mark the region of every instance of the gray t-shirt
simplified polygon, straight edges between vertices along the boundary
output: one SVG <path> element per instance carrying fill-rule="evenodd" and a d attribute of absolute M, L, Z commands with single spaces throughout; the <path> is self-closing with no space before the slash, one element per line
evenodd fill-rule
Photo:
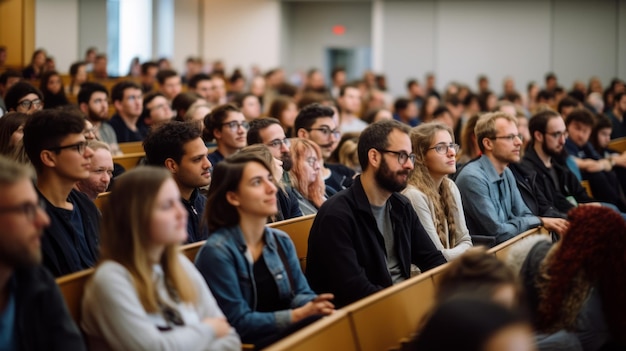
<path fill-rule="evenodd" d="M 370 205 L 372 212 L 377 223 L 378 229 L 384 239 L 387 267 L 393 282 L 395 284 L 405 280 L 401 273 L 400 265 L 397 254 L 393 231 L 393 227 L 390 216 L 390 207 L 389 202 L 386 202 L 384 206 L 378 206 Z"/>

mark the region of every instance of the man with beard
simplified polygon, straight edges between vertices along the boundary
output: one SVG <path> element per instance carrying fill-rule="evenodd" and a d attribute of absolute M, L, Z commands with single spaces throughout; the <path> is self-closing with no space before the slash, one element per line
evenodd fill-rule
<path fill-rule="evenodd" d="M 80 332 L 71 318 L 59 289 L 50 273 L 42 266 L 41 239 L 44 230 L 50 223 L 50 219 L 42 207 L 32 183 L 29 169 L 0 156 L 0 350 L 87 350 Z"/>
<path fill-rule="evenodd" d="M 171 121 L 151 131 L 148 135 L 143 144 L 146 154 L 147 164 L 167 168 L 170 172 L 179 189 L 181 196 L 181 200 L 188 213 L 187 229 L 188 233 L 187 244 L 208 239 L 208 228 L 200 225 L 206 202 L 206 197 L 200 193 L 198 188 L 209 185 L 211 181 L 211 175 L 210 170 L 212 165 L 207 156 L 208 150 L 201 137 L 201 131 L 197 124 L 190 122 Z"/>
<path fill-rule="evenodd" d="M 293 165 L 293 161 L 289 150 L 290 142 L 286 137 L 283 129 L 279 122 L 276 118 L 266 117 L 262 117 L 251 121 L 247 136 L 247 145 L 264 144 L 268 148 L 274 158 L 282 161 L 283 175 L 281 181 L 284 186 L 284 191 L 277 191 L 277 196 L 279 207 L 279 213 L 278 218 L 283 219 L 298 217 L 303 215 L 298 203 L 297 197 L 292 188 L 289 173 Z"/>
<path fill-rule="evenodd" d="M 554 206 L 558 210 L 564 213 L 579 205 L 594 205 L 599 206 L 600 204 L 590 197 L 577 178 L 566 165 L 559 162 L 568 155 L 563 151 L 568 135 L 564 121 L 556 111 L 546 110 L 535 114 L 529 121 L 529 130 L 531 137 L 531 145 L 524 155 L 522 162 L 522 168 L 534 170 L 537 174 L 536 183 L 541 192 Z"/>
<path fill-rule="evenodd" d="M 115 131 L 111 125 L 103 122 L 109 120 L 108 95 L 108 91 L 104 86 L 98 83 L 90 82 L 86 82 L 81 85 L 77 100 L 80 109 L 86 117 L 92 124 L 97 139 L 108 144 L 111 149 L 111 153 L 115 155 L 120 153 L 119 147 Z"/>
<path fill-rule="evenodd" d="M 415 157 L 412 150 L 408 126 L 393 120 L 384 120 L 372 124 L 361 133 L 358 145 L 358 158 L 363 171 L 351 187 L 330 198 L 321 206 L 311 229 L 308 244 L 306 276 L 313 290 L 334 293 L 335 305 L 341 307 L 409 278 L 411 274 L 411 264 L 416 264 L 423 272 L 446 262 L 441 252 L 437 250 L 425 231 L 410 202 L 398 192 L 406 187 L 409 172 L 413 169 Z"/>
<path fill-rule="evenodd" d="M 99 194 L 107 191 L 113 177 L 114 165 L 109 147 L 106 143 L 96 140 L 88 141 L 88 145 L 93 151 L 93 155 L 91 161 L 90 175 L 89 178 L 78 181 L 75 188 L 85 194 L 93 201 L 97 198 Z"/>
<path fill-rule="evenodd" d="M 311 140 L 320 147 L 324 161 L 322 172 L 326 187 L 326 195 L 329 197 L 342 190 L 352 185 L 355 172 L 346 166 L 339 164 L 328 164 L 326 162 L 336 148 L 341 137 L 341 133 L 338 129 L 334 117 L 333 119 L 334 111 L 329 107 L 316 103 L 308 105 L 301 109 L 296 118 L 294 123 L 294 127 L 297 137 Z"/>
<path fill-rule="evenodd" d="M 543 218 L 533 215 L 523 200 L 511 170 L 507 168 L 507 164 L 519 161 L 522 142 L 522 138 L 518 131 L 516 118 L 507 113 L 495 112 L 484 115 L 479 119 L 475 128 L 475 133 L 482 156 L 464 167 L 457 176 L 456 183 L 461 194 L 468 227 L 471 235 L 478 235 L 491 236 L 495 238 L 495 245 L 501 243 L 527 230 L 545 224 L 551 226 L 553 230 L 560 234 L 567 228 L 567 222 L 560 218 Z"/>

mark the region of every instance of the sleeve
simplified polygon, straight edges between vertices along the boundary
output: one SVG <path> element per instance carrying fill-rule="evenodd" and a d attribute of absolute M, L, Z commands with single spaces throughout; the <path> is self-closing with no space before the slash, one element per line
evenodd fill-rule
<path fill-rule="evenodd" d="M 202 276 L 193 264 L 185 256 L 181 255 L 180 256 L 181 263 L 196 287 L 198 294 L 197 309 L 200 320 L 207 318 L 226 318 L 219 307 L 215 299 Z M 230 351 L 241 350 L 241 342 L 239 336 L 233 327 L 231 327 L 229 332 L 226 336 L 213 340 L 210 346 L 210 350 Z"/>
<path fill-rule="evenodd" d="M 310 232 L 308 244 L 306 275 L 314 291 L 319 292 L 329 292 L 334 294 L 338 305 L 346 304 L 372 294 L 383 289 L 383 286 L 372 284 L 366 275 L 364 268 L 360 265 L 355 248 L 356 243 L 353 242 L 352 233 L 358 232 L 351 220 L 352 216 L 333 209 L 333 213 L 328 213 L 328 205 L 321 208 L 326 211 L 317 214 Z M 340 204 L 346 206 L 344 202 Z"/>
<path fill-rule="evenodd" d="M 272 312 L 255 312 L 243 296 L 242 289 L 252 289 L 250 280 L 239 276 L 235 260 L 231 252 L 223 245 L 215 245 L 209 240 L 199 251 L 195 261 L 195 265 L 207 283 L 219 305 L 229 322 L 237 331 L 244 342 L 249 342 L 277 332 L 289 325 L 291 320 L 285 322 L 284 311 Z M 249 286 L 240 286 L 245 283 Z"/>
<path fill-rule="evenodd" d="M 39 306 L 41 309 L 41 321 L 46 323 L 47 335 L 50 336 L 48 347 L 49 350 L 56 350 L 60 351 L 65 350 L 87 350 L 85 342 L 80 331 L 70 315 L 60 290 L 58 286 L 51 275 L 42 267 L 40 271 L 42 283 L 51 288 L 43 297 L 43 302 Z"/>
<path fill-rule="evenodd" d="M 433 219 L 431 209 L 429 205 L 429 202 L 425 194 L 413 187 L 408 187 L 402 194 L 408 198 L 420 221 L 424 229 L 438 250 L 444 250 L 444 247 L 438 235 Z"/>
<path fill-rule="evenodd" d="M 162 333 L 154 324 L 144 309 L 137 295 L 131 278 L 127 270 L 117 263 L 108 262 L 101 265 L 96 272 L 92 280 L 87 287 L 83 301 L 83 314 L 81 324 L 87 335 L 94 335 L 98 338 L 104 339 L 110 348 L 122 350 L 209 350 L 214 339 L 214 332 L 209 325 L 202 323 L 190 324 Z"/>
<path fill-rule="evenodd" d="M 456 225 L 456 229 L 454 234 L 456 243 L 455 247 L 442 251 L 442 253 L 448 261 L 455 259 L 463 253 L 469 248 L 473 246 L 468 228 L 466 223 L 461 196 L 457 187 L 453 181 L 446 178 L 456 204 L 457 211 L 454 217 Z"/>

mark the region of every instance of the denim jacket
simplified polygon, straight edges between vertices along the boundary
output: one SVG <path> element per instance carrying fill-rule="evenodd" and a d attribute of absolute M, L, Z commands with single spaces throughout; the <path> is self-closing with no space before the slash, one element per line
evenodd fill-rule
<path fill-rule="evenodd" d="M 266 336 L 278 332 L 291 324 L 291 311 L 256 312 L 257 300 L 252 258 L 247 248 L 239 225 L 231 227 L 222 228 L 212 233 L 198 253 L 195 260 L 196 266 L 205 279 L 230 324 L 234 326 L 244 343 L 252 343 Z M 291 308 L 297 308 L 314 299 L 316 295 L 310 288 L 301 270 L 293 243 L 284 232 L 266 227 L 264 234 L 265 245 L 262 254 L 266 264 L 276 283 L 281 299 L 291 299 Z M 277 245 L 281 245 L 289 266 L 290 279 L 281 259 Z M 292 288 L 291 278 L 295 286 Z"/>

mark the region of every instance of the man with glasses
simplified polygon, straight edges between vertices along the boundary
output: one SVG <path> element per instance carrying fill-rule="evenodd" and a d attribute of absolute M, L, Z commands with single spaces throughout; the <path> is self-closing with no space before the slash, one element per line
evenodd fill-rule
<path fill-rule="evenodd" d="M 142 113 L 143 107 L 143 100 L 142 91 L 139 85 L 131 81 L 122 81 L 113 86 L 111 93 L 111 98 L 116 109 L 116 113 L 109 122 L 115 131 L 118 143 L 142 141 L 148 133 L 148 129 L 143 123 L 139 123 L 139 119 Z"/>
<path fill-rule="evenodd" d="M 491 236 L 495 238 L 495 245 L 503 242 L 527 230 L 542 225 L 542 219 L 532 213 L 524 202 L 512 173 L 507 167 L 509 163 L 518 162 L 520 158 L 522 140 L 518 130 L 516 118 L 507 113 L 501 112 L 487 113 L 480 117 L 475 128 L 477 140 L 482 156 L 461 169 L 455 180 L 461 194 L 468 227 L 471 235 Z M 566 223 L 561 223 L 559 234 L 566 228 Z"/>
<path fill-rule="evenodd" d="M 283 174 L 282 183 L 285 187 L 284 191 L 277 191 L 277 196 L 280 214 L 283 219 L 287 219 L 302 216 L 302 212 L 298 204 L 297 196 L 294 192 L 291 183 L 289 172 L 293 166 L 293 162 L 290 151 L 290 141 L 285 135 L 284 131 L 280 123 L 276 118 L 268 117 L 262 117 L 250 121 L 250 128 L 247 134 L 247 145 L 260 144 L 267 146 L 274 158 L 282 161 Z"/>
<path fill-rule="evenodd" d="M 116 155 L 120 153 L 117 137 L 115 131 L 111 125 L 105 122 L 109 120 L 108 90 L 101 84 L 93 82 L 86 82 L 80 85 L 80 90 L 77 97 L 77 101 L 80 109 L 86 117 L 89 122 L 93 125 L 94 132 L 97 139 L 108 144 L 111 149 L 112 154 Z"/>
<path fill-rule="evenodd" d="M 55 277 L 68 274 L 94 266 L 98 256 L 98 234 L 100 215 L 94 203 L 84 194 L 74 189 L 77 182 L 90 176 L 92 151 L 88 146 L 84 135 L 85 121 L 82 115 L 77 111 L 52 109 L 40 111 L 32 115 L 24 126 L 24 148 L 37 173 L 36 187 L 41 200 L 45 203 L 47 213 L 52 223 L 45 231 L 42 240 L 43 262 Z"/>
<path fill-rule="evenodd" d="M 24 81 L 19 81 L 12 86 L 6 93 L 5 100 L 7 111 L 15 111 L 23 113 L 30 114 L 43 109 L 43 95 L 41 91 L 28 82 Z"/>
<path fill-rule="evenodd" d="M 334 117 L 333 119 L 334 112 L 331 108 L 315 103 L 304 107 L 298 114 L 294 123 L 294 127 L 297 137 L 311 140 L 320 147 L 324 161 L 322 172 L 326 187 L 326 195 L 330 196 L 352 185 L 355 173 L 352 169 L 340 164 L 329 164 L 325 162 L 331 155 L 337 146 L 342 134 L 338 129 Z"/>
<path fill-rule="evenodd" d="M 32 174 L 28 168 L 0 156 L 0 350 L 85 350 L 86 348 L 80 332 L 70 316 L 59 289 L 50 273 L 40 264 L 42 259 L 40 243 L 44 229 L 49 225 L 50 219 L 41 206 L 31 180 Z"/>
<path fill-rule="evenodd" d="M 210 161 L 213 167 L 227 157 L 232 155 L 247 145 L 246 135 L 249 128 L 249 124 L 238 108 L 231 104 L 226 104 L 216 107 L 205 119 L 205 126 L 208 133 L 215 139 L 217 146 L 216 150 L 208 155 Z"/>
<path fill-rule="evenodd" d="M 172 110 L 170 104 L 164 95 L 159 92 L 153 92 L 145 95 L 143 101 L 143 115 L 140 122 L 149 128 L 152 129 L 164 123 L 171 121 L 175 114 Z"/>
<path fill-rule="evenodd" d="M 314 291 L 333 293 L 335 306 L 341 307 L 409 278 L 411 274 L 411 264 L 416 264 L 423 272 L 446 262 L 441 252 L 437 250 L 424 229 L 408 199 L 399 193 L 407 184 L 409 173 L 413 168 L 415 159 L 409 136 L 409 127 L 395 120 L 384 120 L 372 124 L 361 133 L 358 145 L 358 158 L 363 171 L 356 179 L 352 187 L 328 199 L 320 208 L 311 229 L 308 244 L 306 276 Z"/>

